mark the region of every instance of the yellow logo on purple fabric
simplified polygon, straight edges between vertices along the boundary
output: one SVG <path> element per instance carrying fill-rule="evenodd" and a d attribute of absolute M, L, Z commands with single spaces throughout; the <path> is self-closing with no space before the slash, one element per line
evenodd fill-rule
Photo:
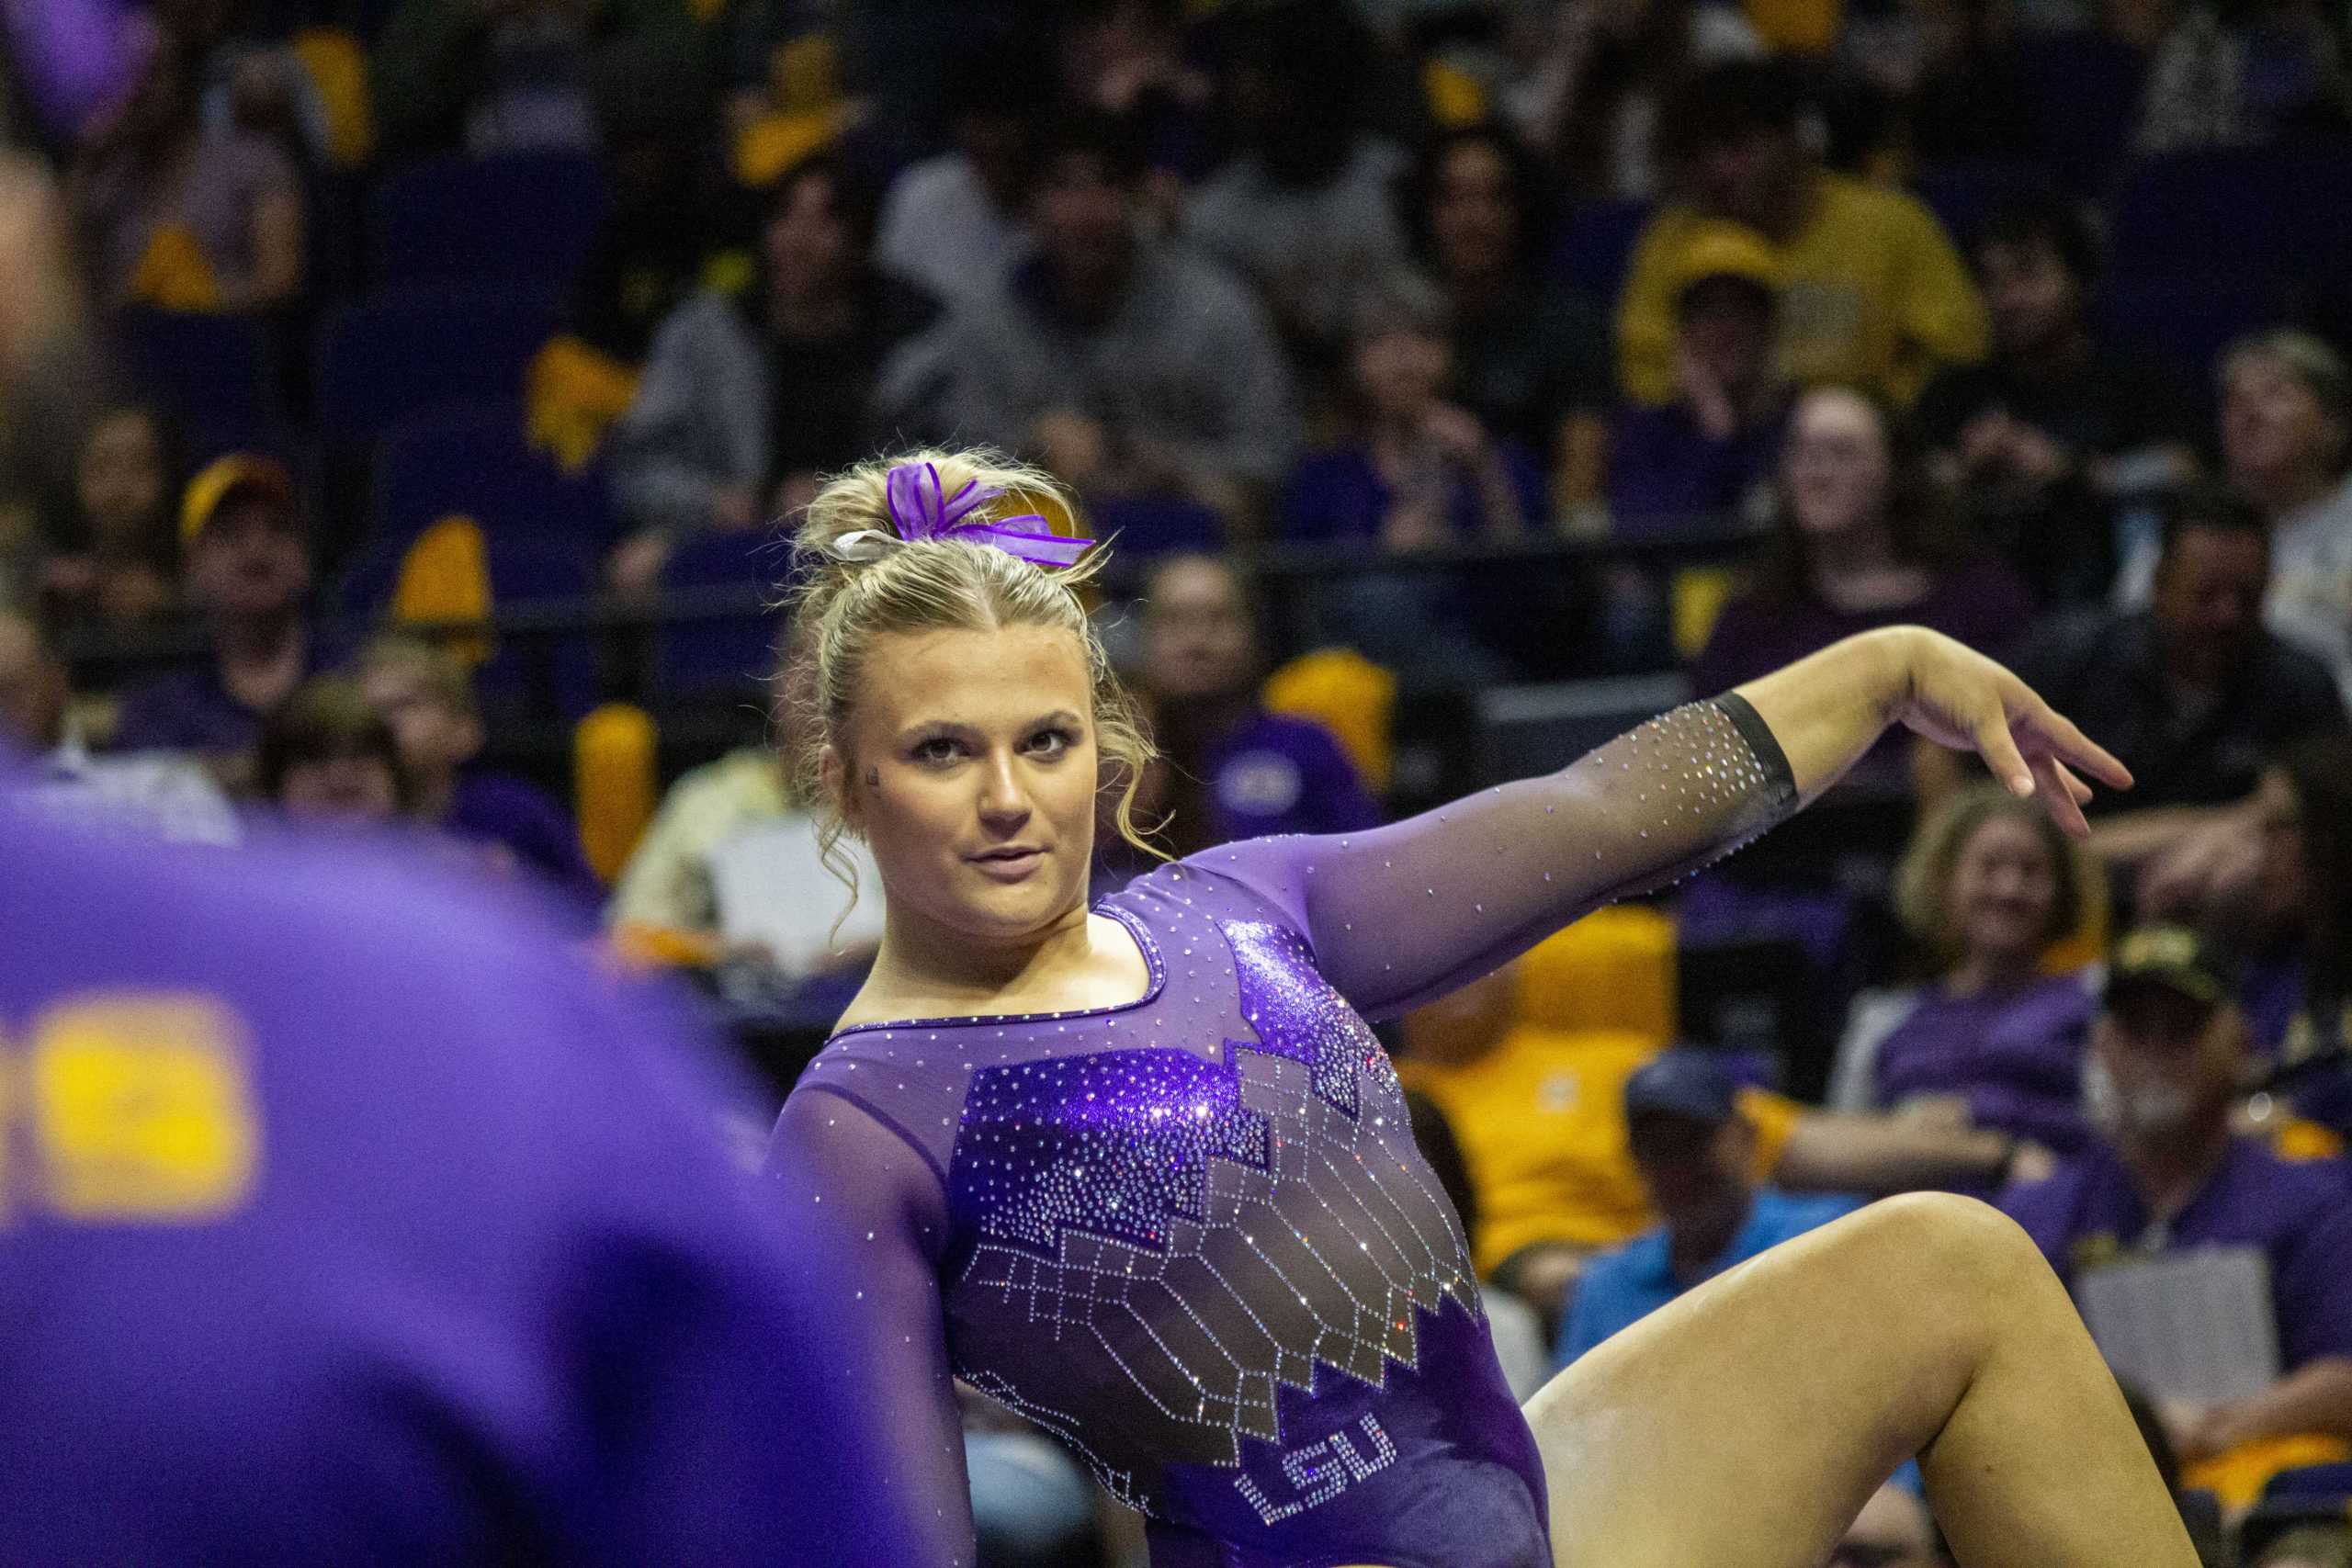
<path fill-rule="evenodd" d="M 7 1132 L 22 1127 L 34 1167 L 22 1179 L 0 1182 L 58 1218 L 83 1223 L 187 1223 L 216 1218 L 240 1208 L 253 1190 L 261 1134 L 238 1021 L 218 1002 L 196 996 L 124 993 L 86 997 L 54 1006 L 36 1020 L 26 1044 L 15 1050 L 0 1040 L 0 1151 L 8 1147 Z"/>

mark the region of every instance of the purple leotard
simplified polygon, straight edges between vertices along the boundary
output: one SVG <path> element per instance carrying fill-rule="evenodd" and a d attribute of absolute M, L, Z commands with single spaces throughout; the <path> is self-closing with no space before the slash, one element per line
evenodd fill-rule
<path fill-rule="evenodd" d="M 1360 1014 L 1391 1015 L 1494 968 L 1600 900 L 1662 884 L 1752 838 L 1793 808 L 1796 790 L 1778 744 L 1745 701 L 1731 696 L 1676 710 L 1551 777 L 1492 790 L 1411 821 L 1354 835 L 1265 839 L 1218 849 L 1147 875 L 1096 907 L 1133 933 L 1150 978 L 1136 1002 L 1064 1014 L 927 1021 L 844 1029 L 815 1061 L 781 1115 L 769 1168 L 808 1271 L 829 1281 L 839 1308 L 808 1351 L 831 1381 L 802 1485 L 839 1503 L 809 1562 L 943 1565 L 974 1562 L 950 1374 L 1004 1402 L 1060 1438 L 1114 1493 L 1150 1516 L 1154 1568 L 1380 1563 L 1400 1568 L 1539 1568 L 1551 1562 L 1541 1457 L 1497 1364 L 1460 1225 L 1411 1141 L 1394 1070 Z"/>

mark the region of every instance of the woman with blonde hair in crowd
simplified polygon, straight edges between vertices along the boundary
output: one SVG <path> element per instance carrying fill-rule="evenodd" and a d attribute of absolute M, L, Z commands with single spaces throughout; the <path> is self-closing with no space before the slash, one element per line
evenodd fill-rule
<path fill-rule="evenodd" d="M 1830 1103 L 1843 1111 L 1894 1110 L 1999 1131 L 2060 1153 L 2071 1153 L 2086 1137 L 2077 1108 L 2081 1055 L 2098 1000 L 2080 972 L 2051 974 L 2043 964 L 2050 949 L 2104 907 L 2105 890 L 2098 865 L 2037 807 L 1990 784 L 1962 789 L 1931 811 L 1914 837 L 1894 875 L 1895 913 L 1930 968 L 1931 979 L 1900 991 L 1868 993 L 1856 1000 L 1832 1078 Z"/>
<path fill-rule="evenodd" d="M 808 1562 L 933 1564 L 973 1562 L 954 1387 L 958 1377 L 1024 1415 L 1084 1459 L 1113 1494 L 1148 1512 L 1156 1563 L 1491 1568 L 1549 1564 L 1815 1564 L 1888 1473 L 1913 1453 L 1963 1563 L 2191 1563 L 2190 1550 L 2110 1377 L 2050 1270 L 2016 1227 L 1973 1201 L 1938 1195 L 1888 1201 L 1715 1280 L 1599 1349 L 1519 1409 L 1503 1382 L 1458 1224 L 1415 1147 L 1394 1070 L 1363 1018 L 1392 1014 L 1488 971 L 1600 901 L 1659 885 L 1755 836 L 1815 797 L 1892 724 L 1984 754 L 2007 785 L 2081 832 L 2079 766 L 2119 786 L 2130 776 L 2006 671 L 1946 638 L 1908 627 L 1859 638 L 1648 724 L 1567 768 L 1365 833 L 1250 840 L 1164 866 L 1090 908 L 1086 896 L 1099 818 L 1132 839 L 1134 780 L 1150 752 L 1073 591 L 1102 561 L 1046 525 L 1069 503 L 1051 478 L 983 454 L 933 452 L 861 466 L 823 487 L 799 532 L 815 665 L 803 767 L 878 866 L 885 931 L 873 973 L 782 1112 L 769 1156 L 771 1197 L 796 1227 L 808 1327 L 785 1352 L 814 1368 L 801 1470 Z"/>

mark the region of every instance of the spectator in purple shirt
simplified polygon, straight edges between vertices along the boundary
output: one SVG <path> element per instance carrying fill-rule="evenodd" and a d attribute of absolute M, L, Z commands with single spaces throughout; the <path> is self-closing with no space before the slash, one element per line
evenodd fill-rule
<path fill-rule="evenodd" d="M 1342 749 L 1328 730 L 1309 720 L 1265 712 L 1255 694 L 1264 669 L 1251 594 L 1238 568 L 1216 558 L 1181 554 L 1158 562 L 1145 585 L 1141 686 L 1163 759 L 1153 773 L 1157 809 L 1169 818 L 1160 835 L 1179 856 L 1223 843 L 1279 833 L 1342 833 L 1376 826 L 1381 815 Z"/>
<path fill-rule="evenodd" d="M 2252 1397 L 2203 1408 L 2173 1404 L 2165 1417 L 2183 1461 L 2190 1465 L 2256 1439 L 2304 1433 L 2352 1438 L 2352 1184 L 2340 1162 L 2288 1163 L 2258 1140 L 2235 1134 L 2231 1122 L 2246 1063 L 2246 1029 L 2212 949 L 2186 927 L 2143 927 L 2116 948 L 2084 1076 L 2085 1110 L 2098 1135 L 2086 1152 L 2048 1179 L 2009 1190 L 2002 1205 L 2028 1232 L 2072 1290 L 2094 1270 L 2209 1248 L 2251 1249 L 2267 1275 L 2282 1376 Z"/>
<path fill-rule="evenodd" d="M 1352 316 L 1350 430 L 1341 441 L 1301 460 L 1286 483 L 1282 510 L 1284 536 L 1300 541 L 1364 543 L 1383 555 L 1412 554 L 1454 544 L 1518 540 L 1545 518 L 1542 474 L 1531 455 L 1450 399 L 1453 369 L 1445 297 L 1416 274 L 1396 272 L 1359 296 Z M 1491 606 L 1470 604 L 1427 581 L 1375 576 L 1351 578 L 1335 586 L 1325 600 L 1323 635 L 1394 668 L 1466 686 L 1492 683 L 1507 671 L 1483 632 L 1492 626 Z"/>
<path fill-rule="evenodd" d="M 2083 1047 L 2096 1002 L 2082 976 L 2045 974 L 2041 960 L 2052 942 L 2071 931 L 2099 894 L 2097 866 L 2053 827 L 2000 787 L 1973 785 L 1942 803 L 1923 825 L 1895 874 L 1896 912 L 1937 964 L 1934 980 L 1899 992 L 1867 993 L 1854 1004 L 1833 1077 L 1831 1103 L 1843 1111 L 1890 1110 L 2000 1131 L 2063 1153 L 2075 1152 L 2087 1137 L 2077 1109 Z"/>
<path fill-rule="evenodd" d="M 1780 264 L 1763 238 L 1741 225 L 1721 220 L 1694 232 L 1684 247 L 1677 300 L 1676 400 L 1654 407 L 1630 406 L 1618 416 L 1610 463 L 1610 512 L 1616 532 L 1632 535 L 1672 524 L 1744 517 L 1763 502 L 1787 421 L 1789 392 L 1773 356 L 1781 306 Z"/>
<path fill-rule="evenodd" d="M 1952 537 L 1905 428 L 1889 408 L 1857 389 L 1831 386 L 1804 392 L 1792 412 L 1781 460 L 1778 531 L 1771 554 L 1757 578 L 1726 604 L 1691 671 L 1695 690 L 1726 690 L 1856 633 L 1898 623 L 1922 624 L 1996 657 L 2030 620 L 2032 600 L 2020 580 L 1998 558 L 1966 552 Z M 1884 789 L 1907 787 L 1900 745 L 1882 744 L 1849 776 Z"/>
<path fill-rule="evenodd" d="M 601 903 L 602 888 L 584 859 L 575 825 L 561 807 L 527 781 L 484 766 L 479 760 L 487 739 L 469 673 L 446 648 L 420 637 L 395 633 L 379 637 L 363 649 L 356 666 L 368 704 L 390 728 L 411 791 L 410 813 L 419 821 L 481 850 L 502 871 L 525 867 L 584 902 Z"/>
<path fill-rule="evenodd" d="M 214 649 L 201 668 L 158 678 L 125 694 L 114 739 L 117 750 L 187 751 L 207 757 L 232 786 L 243 783 L 262 722 L 306 679 L 335 662 L 308 613 L 312 581 L 308 524 L 290 473 L 273 458 L 237 453 L 214 461 L 190 481 L 183 497 L 180 529 L 189 597 L 209 620 Z"/>
<path fill-rule="evenodd" d="M 0 1064 L 25 1084 L 105 1085 L 99 1093 L 27 1094 L 11 1106 L 13 1172 L 0 1257 L 0 1561 L 157 1564 L 485 1562 L 790 1563 L 814 1524 L 782 1503 L 803 1450 L 785 1437 L 812 1418 L 846 1441 L 867 1415 L 792 1349 L 831 1303 L 800 1299 L 766 1200 L 729 1157 L 720 1131 L 734 1097 L 673 1019 L 489 902 L 406 874 L 356 843 L 218 853 L 96 837 L 26 813 L 0 783 Z"/>

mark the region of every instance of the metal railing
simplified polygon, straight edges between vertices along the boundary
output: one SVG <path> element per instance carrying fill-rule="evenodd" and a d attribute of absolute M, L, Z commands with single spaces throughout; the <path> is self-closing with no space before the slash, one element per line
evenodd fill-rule
<path fill-rule="evenodd" d="M 1293 642 L 1298 606 L 1319 587 L 1350 578 L 1461 575 L 1511 570 L 1529 575 L 1589 572 L 1607 568 L 1633 568 L 1661 581 L 1680 568 L 1726 564 L 1752 556 L 1758 536 L 1750 530 L 1728 528 L 1721 520 L 1702 520 L 1690 526 L 1634 539 L 1541 537 L 1505 543 L 1466 544 L 1401 555 L 1382 554 L 1363 544 L 1259 543 L 1240 546 L 1229 553 L 1251 573 L 1268 610 L 1269 630 L 1278 643 Z M 507 603 L 486 619 L 408 624 L 407 629 L 435 637 L 488 637 L 526 649 L 586 639 L 597 648 L 605 696 L 642 701 L 660 697 L 659 651 L 662 633 L 721 623 L 770 623 L 781 613 L 775 585 L 748 583 L 675 590 L 644 599 L 606 594 Z M 62 639 L 61 650 L 84 685 L 107 689 L 151 670 L 200 659 L 209 644 L 200 626 L 186 623 L 139 633 L 77 631 Z M 1129 555 L 1118 559 L 1104 584 L 1114 598 L 1132 596 L 1150 569 L 1152 558 Z M 328 615 L 329 626 L 350 636 L 363 635 L 372 623 Z"/>

